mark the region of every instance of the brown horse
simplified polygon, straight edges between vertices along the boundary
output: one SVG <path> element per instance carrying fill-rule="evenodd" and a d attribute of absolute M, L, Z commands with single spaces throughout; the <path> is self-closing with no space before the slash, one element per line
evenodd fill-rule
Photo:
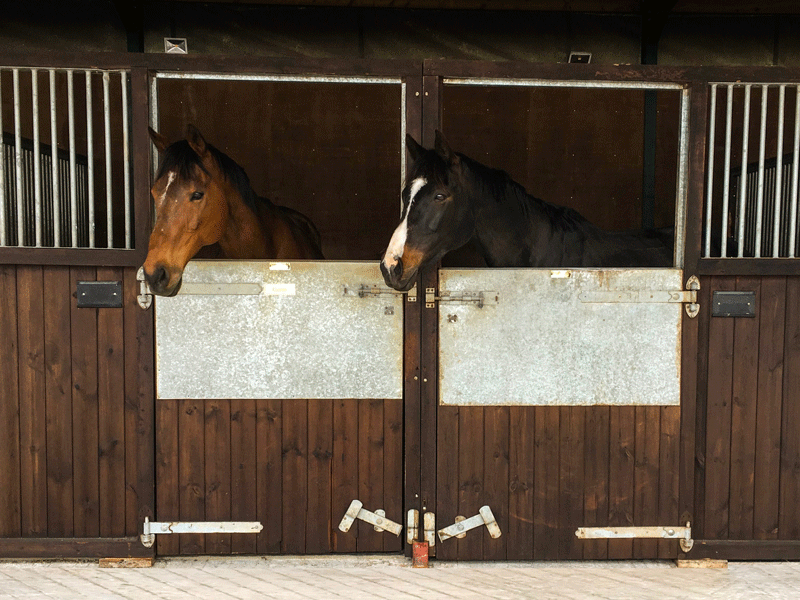
<path fill-rule="evenodd" d="M 172 295 L 178 291 L 184 267 L 203 247 L 218 245 L 220 257 L 236 259 L 322 259 L 319 233 L 311 221 L 300 213 L 287 207 L 279 206 L 255 193 L 244 170 L 229 157 L 209 144 L 194 126 L 188 125 L 186 139 L 170 144 L 165 137 L 150 128 L 150 137 L 163 157 L 151 193 L 155 202 L 156 220 L 149 241 L 148 253 L 143 266 L 146 279 L 153 293 L 160 295 Z"/>

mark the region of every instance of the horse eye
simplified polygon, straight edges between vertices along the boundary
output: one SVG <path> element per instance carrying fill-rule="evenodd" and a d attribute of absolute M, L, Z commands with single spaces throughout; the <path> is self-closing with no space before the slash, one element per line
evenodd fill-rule
<path fill-rule="evenodd" d="M 197 192 L 197 191 L 193 193 L 191 197 L 191 201 L 197 201 L 202 199 L 205 193 L 201 192 Z"/>
<path fill-rule="evenodd" d="M 445 199 L 445 195 L 440 193 L 435 195 L 435 200 L 440 201 L 441 201 Z"/>

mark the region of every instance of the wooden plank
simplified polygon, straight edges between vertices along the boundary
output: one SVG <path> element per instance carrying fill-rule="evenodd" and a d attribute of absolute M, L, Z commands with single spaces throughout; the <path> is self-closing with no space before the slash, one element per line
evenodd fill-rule
<path fill-rule="evenodd" d="M 729 318 L 712 318 L 709 325 L 707 404 L 704 525 L 703 533 L 706 539 L 728 539 L 729 511 L 731 408 L 733 366 L 734 320 Z M 711 290 L 732 291 L 736 285 L 732 278 L 712 277 L 711 282 Z"/>
<path fill-rule="evenodd" d="M 264 529 L 257 536 L 257 550 L 259 554 L 280 554 L 282 541 L 282 428 L 282 400 L 257 400 L 256 442 L 257 450 L 257 471 L 258 485 L 257 489 L 258 519 L 264 525 Z"/>
<path fill-rule="evenodd" d="M 660 407 L 635 407 L 636 420 L 635 439 L 634 502 L 634 524 L 638 526 L 657 525 L 658 518 L 660 425 Z M 633 558 L 656 558 L 658 554 L 658 541 L 651 539 L 635 539 L 633 545 Z"/>
<path fill-rule="evenodd" d="M 20 537 L 22 532 L 21 525 L 20 483 L 21 479 L 20 454 L 20 426 L 19 352 L 17 332 L 17 285 L 16 268 L 12 266 L 0 266 L 0 295 L 4 300 L 4 306 L 0 313 L 0 380 L 3 384 L 0 394 L 0 537 Z"/>
<path fill-rule="evenodd" d="M 179 439 L 178 435 L 180 402 L 171 400 L 158 400 L 155 404 L 156 449 L 155 456 L 157 521 L 168 522 L 180 520 Z M 179 546 L 180 536 L 176 535 L 156 536 L 157 555 L 174 556 L 179 554 Z"/>
<path fill-rule="evenodd" d="M 47 416 L 46 420 L 47 450 L 47 495 L 48 537 L 68 537 L 74 535 L 73 492 L 71 346 L 65 341 L 70 339 L 70 305 L 71 297 L 69 269 L 65 267 L 47 267 L 43 274 L 43 293 L 45 300 L 44 323 L 44 351 L 46 375 L 45 390 Z"/>
<path fill-rule="evenodd" d="M 508 537 L 507 548 L 507 559 L 512 560 L 533 560 L 533 501 L 534 479 L 534 429 L 535 409 L 531 407 L 514 407 L 509 408 L 509 492 L 508 531 L 502 533 Z"/>
<path fill-rule="evenodd" d="M 634 526 L 635 470 L 635 447 L 636 413 L 635 407 L 609 407 L 609 445 L 610 449 L 608 467 L 608 525 Z M 601 558 L 618 559 L 629 559 L 633 557 L 633 545 L 632 540 L 618 539 L 620 540 L 609 540 L 607 544 L 607 555 Z"/>
<path fill-rule="evenodd" d="M 254 519 L 231 518 L 232 491 L 231 480 L 235 466 L 231 460 L 232 446 L 231 400 L 206 400 L 204 404 L 205 466 L 205 518 L 211 521 L 252 520 Z M 215 534 L 206 537 L 206 553 L 216 555 L 231 554 L 231 534 Z"/>
<path fill-rule="evenodd" d="M 696 559 L 707 558 L 746 561 L 763 560 L 777 561 L 782 560 L 800 560 L 800 540 L 695 540 L 691 552 L 687 554 L 679 554 L 679 558 L 689 558 Z"/>
<path fill-rule="evenodd" d="M 679 507 L 679 479 L 681 407 L 666 406 L 660 408 L 660 421 L 659 466 L 658 470 L 659 484 L 658 509 L 658 524 L 686 525 L 680 522 L 681 514 Z M 667 559 L 675 558 L 677 551 L 677 546 L 673 540 L 658 540 L 658 558 Z"/>
<path fill-rule="evenodd" d="M 680 559 L 676 560 L 676 566 L 679 568 L 720 569 L 726 569 L 728 565 L 727 560 L 721 560 L 704 558 L 706 559 L 692 560 L 685 560 Z"/>
<path fill-rule="evenodd" d="M 486 409 L 479 407 L 462 407 L 459 412 L 459 443 L 458 448 L 459 460 L 458 483 L 459 487 L 458 502 L 458 514 L 467 518 L 474 516 L 485 503 L 485 488 L 486 484 L 484 467 L 485 441 L 484 433 L 485 429 L 484 413 Z M 482 538 L 485 532 L 479 529 L 468 533 L 464 539 L 459 540 L 458 558 L 462 560 L 483 560 Z M 452 524 L 437 521 L 437 529 Z"/>
<path fill-rule="evenodd" d="M 460 427 L 460 411 L 465 408 L 454 406 L 440 406 L 437 413 L 437 470 L 436 507 L 427 507 L 430 512 L 435 512 L 438 530 L 455 522 L 455 518 L 459 513 L 459 449 Z M 461 540 L 453 537 L 441 543 L 437 537 L 435 546 L 437 558 L 444 560 L 456 560 L 459 556 L 458 548 Z M 420 513 L 420 528 L 423 524 L 423 515 Z M 423 509 L 427 508 L 424 502 Z"/>
<path fill-rule="evenodd" d="M 364 507 L 373 512 L 378 509 L 384 507 L 384 495 L 382 470 L 384 453 L 383 412 L 383 400 L 368 399 L 359 401 L 359 472 L 358 497 L 362 502 Z M 374 552 L 382 550 L 382 539 L 383 533 L 374 531 L 373 527 L 363 522 L 358 522 L 357 552 Z"/>
<path fill-rule="evenodd" d="M 125 361 L 123 310 L 118 309 L 97 309 L 98 428 L 100 509 L 100 535 L 111 537 L 119 537 L 125 534 L 126 483 L 125 478 Z M 122 275 L 119 270 L 99 268 L 97 272 L 98 281 L 120 281 Z"/>
<path fill-rule="evenodd" d="M 507 559 L 508 551 L 507 545 L 509 526 L 509 459 L 510 411 L 509 407 L 487 407 L 483 409 L 484 417 L 484 503 L 490 507 L 503 534 L 500 538 L 491 538 L 484 529 L 480 531 L 480 538 L 483 542 L 483 560 L 501 561 Z"/>
<path fill-rule="evenodd" d="M 308 463 L 308 525 L 306 531 L 306 552 L 310 554 L 320 554 L 332 552 L 332 529 L 338 525 L 338 521 L 333 525 L 332 502 L 332 484 L 333 428 L 333 400 L 311 400 L 308 405 L 308 446 L 309 450 Z"/>
<path fill-rule="evenodd" d="M 560 481 L 559 508 L 558 559 L 583 559 L 584 543 L 575 536 L 575 529 L 584 526 L 585 471 L 585 426 L 587 407 L 566 407 L 562 409 L 560 424 Z"/>
<path fill-rule="evenodd" d="M 333 410 L 333 435 L 332 480 L 332 543 L 334 552 L 351 553 L 356 552 L 356 543 L 357 527 L 352 527 L 346 534 L 338 529 L 338 523 L 347 510 L 351 502 L 358 497 L 358 400 L 335 400 Z"/>
<path fill-rule="evenodd" d="M 230 500 L 232 521 L 257 521 L 257 504 L 256 411 L 256 400 L 230 400 L 230 465 L 231 491 Z M 254 554 L 257 550 L 257 537 L 251 534 L 231 534 L 231 553 Z M 267 528 L 271 520 L 262 524 Z"/>
<path fill-rule="evenodd" d="M 153 557 L 153 548 L 145 548 L 138 537 L 112 538 L 40 538 L 0 538 L 0 555 L 5 559 L 82 559 L 112 557 Z"/>
<path fill-rule="evenodd" d="M 308 400 L 284 400 L 283 404 L 282 421 L 282 471 L 283 475 L 282 488 L 283 508 L 282 513 L 282 552 L 288 554 L 305 554 L 307 507 L 307 470 L 308 442 L 307 406 Z"/>
<path fill-rule="evenodd" d="M 603 526 L 608 524 L 609 514 L 609 499 L 610 487 L 613 481 L 610 477 L 610 409 L 606 406 L 587 407 L 584 416 L 585 420 L 584 433 L 584 495 L 582 523 L 586 526 Z M 581 540 L 581 547 L 584 559 L 608 559 L 608 540 L 600 540 Z"/>
<path fill-rule="evenodd" d="M 734 539 L 749 539 L 753 538 L 756 417 L 758 390 L 758 378 L 759 320 L 754 318 L 736 318 L 734 322 L 735 353 L 733 359 L 732 401 L 731 406 L 730 489 L 729 536 Z M 754 291 L 756 295 L 756 307 L 760 307 L 760 278 L 740 277 L 737 281 L 737 290 Z"/>
<path fill-rule="evenodd" d="M 98 562 L 98 568 L 148 568 L 154 565 L 154 557 L 147 557 L 145 558 L 100 558 Z"/>
<path fill-rule="evenodd" d="M 384 507 L 387 517 L 403 524 L 405 533 L 405 516 L 403 510 L 403 405 L 401 400 L 384 400 Z M 399 535 L 383 534 L 383 551 L 388 552 L 400 552 L 403 542 L 403 534 Z M 335 514 L 331 525 L 336 529 L 338 522 L 338 518 Z"/>
<path fill-rule="evenodd" d="M 778 531 L 778 539 L 800 539 L 800 402 L 797 397 L 800 392 L 800 309 L 800 278 L 792 277 L 787 280 L 786 297 L 786 325 L 785 330 L 783 395 L 780 478 L 781 483 L 780 492 Z"/>
<path fill-rule="evenodd" d="M 179 504 L 181 521 L 206 521 L 205 506 L 204 431 L 204 419 L 203 400 L 178 400 L 178 418 Z M 179 534 L 180 555 L 205 554 L 205 534 Z"/>
<path fill-rule="evenodd" d="M 561 408 L 554 406 L 536 407 L 535 425 L 534 474 L 534 560 L 554 560 L 558 558 L 559 483 L 560 442 L 559 437 Z"/>
<path fill-rule="evenodd" d="M 784 334 L 786 314 L 786 277 L 766 277 L 761 280 L 761 293 L 757 311 L 760 327 L 758 355 L 758 380 L 756 422 L 753 535 L 757 539 L 777 539 L 778 521 L 781 438 L 781 418 L 783 393 L 784 361 Z"/>
<path fill-rule="evenodd" d="M 73 435 L 72 445 L 74 480 L 74 533 L 76 537 L 96 537 L 100 536 L 98 448 L 98 382 L 97 309 L 77 308 L 77 303 L 73 301 L 71 309 L 71 325 L 75 335 L 71 336 L 72 403 Z M 78 281 L 96 281 L 96 270 L 88 267 L 70 268 L 70 289 L 76 289 Z"/>
<path fill-rule="evenodd" d="M 685 437 L 689 428 L 683 426 L 690 418 L 686 412 L 682 410 L 682 473 L 685 479 L 683 485 L 688 487 L 690 473 L 692 494 L 691 501 L 682 496 L 682 509 L 688 512 L 687 516 L 692 523 L 693 530 L 697 531 L 697 537 L 704 537 L 705 524 L 706 468 L 706 425 L 708 414 L 708 393 L 709 336 L 711 316 L 712 277 L 701 278 L 700 305 L 708 308 L 701 310 L 697 320 L 697 375 L 694 414 L 694 437 L 689 439 Z M 682 395 L 688 382 L 684 380 L 682 384 Z M 693 444 L 695 453 L 686 455 Z M 682 494 L 687 488 L 682 487 Z"/>

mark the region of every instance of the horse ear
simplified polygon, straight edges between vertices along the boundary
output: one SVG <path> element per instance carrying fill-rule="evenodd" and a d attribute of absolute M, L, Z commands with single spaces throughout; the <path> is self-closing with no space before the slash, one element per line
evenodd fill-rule
<path fill-rule="evenodd" d="M 435 130 L 435 151 L 446 163 L 452 167 L 457 166 L 460 162 L 458 155 L 452 150 L 443 135 L 439 130 Z"/>
<path fill-rule="evenodd" d="M 191 148 L 196 152 L 199 157 L 203 158 L 207 151 L 207 143 L 198 129 L 193 125 L 189 124 L 187 127 L 187 131 L 186 138 Z"/>
<path fill-rule="evenodd" d="M 415 161 L 426 151 L 423 147 L 415 141 L 411 135 L 407 133 L 406 136 L 406 145 L 409 152 L 413 160 Z"/>
<path fill-rule="evenodd" d="M 170 144 L 167 138 L 150 127 L 148 127 L 148 131 L 151 139 L 158 151 L 163 153 Z"/>

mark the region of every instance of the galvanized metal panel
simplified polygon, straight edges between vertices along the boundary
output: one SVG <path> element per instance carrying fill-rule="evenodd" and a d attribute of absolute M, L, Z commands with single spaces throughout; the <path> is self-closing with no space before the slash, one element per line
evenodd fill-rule
<path fill-rule="evenodd" d="M 236 398 L 402 398 L 402 344 L 403 322 L 402 295 L 358 296 L 361 285 L 384 287 L 377 263 L 329 262 L 198 261 L 188 263 L 182 278 L 192 293 L 180 293 L 170 298 L 156 298 L 157 397 L 161 398 L 221 399 Z M 219 290 L 242 290 L 241 284 L 258 284 L 261 293 L 225 294 Z M 198 284 L 213 284 L 208 294 L 198 293 Z"/>
<path fill-rule="evenodd" d="M 491 269 L 483 270 L 440 270 L 440 293 L 496 291 L 499 302 L 485 305 L 446 303 L 439 304 L 440 403 L 448 405 L 679 405 L 682 307 L 681 303 L 585 302 L 579 297 L 601 292 L 615 292 L 676 291 L 682 289 L 682 270 L 674 269 L 598 270 Z"/>

